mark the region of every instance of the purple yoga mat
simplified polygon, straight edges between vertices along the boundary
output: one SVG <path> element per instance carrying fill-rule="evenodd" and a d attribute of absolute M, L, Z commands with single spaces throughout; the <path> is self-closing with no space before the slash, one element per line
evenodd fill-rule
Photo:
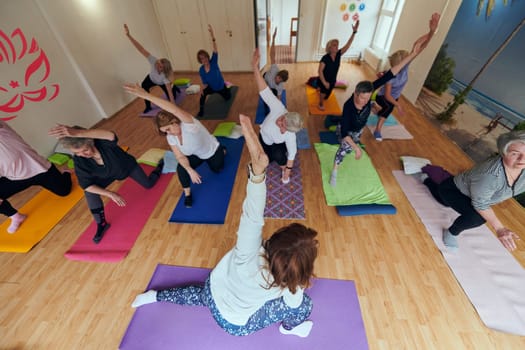
<path fill-rule="evenodd" d="M 152 109 L 148 112 L 144 113 L 142 112 L 138 115 L 141 117 L 152 118 L 156 116 L 161 109 L 161 108 L 156 105 L 152 103 L 151 105 Z M 186 88 L 180 88 L 181 92 L 176 94 L 175 101 L 176 105 L 180 106 L 180 105 L 186 96 L 185 89 Z M 162 95 L 163 99 L 168 100 L 168 96 L 164 94 Z"/>
<path fill-rule="evenodd" d="M 293 219 L 305 219 L 305 212 L 303 190 L 301 169 L 299 163 L 299 153 L 297 153 L 292 171 L 290 177 L 290 182 L 284 185 L 281 180 L 282 176 L 282 171 L 279 165 L 275 162 L 270 163 L 267 169 L 266 183 L 267 185 L 267 195 L 264 213 L 264 217 L 270 218 Z"/>
<path fill-rule="evenodd" d="M 302 338 L 290 335 L 283 335 L 278 331 L 279 324 L 275 324 L 251 335 L 243 337 L 230 336 L 217 325 L 207 308 L 184 306 L 168 303 L 153 303 L 137 308 L 120 345 L 120 349 L 128 350 L 135 349 L 147 350 L 166 349 L 223 349 L 234 350 L 283 349 L 360 350 L 369 349 L 354 282 L 350 281 L 326 279 L 315 279 L 313 287 L 307 291 L 315 304 L 310 319 L 315 323 L 308 338 Z M 159 289 L 194 283 L 203 283 L 210 272 L 208 269 L 172 266 L 159 264 L 156 269 L 147 289 Z"/>

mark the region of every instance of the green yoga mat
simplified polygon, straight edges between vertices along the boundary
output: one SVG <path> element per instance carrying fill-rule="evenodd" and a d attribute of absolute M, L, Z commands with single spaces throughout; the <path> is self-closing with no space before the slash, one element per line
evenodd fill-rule
<path fill-rule="evenodd" d="M 367 153 L 363 150 L 362 157 L 356 161 L 354 152 L 346 156 L 338 168 L 337 185 L 333 188 L 329 183 L 335 154 L 339 146 L 320 143 L 315 143 L 314 145 L 321 164 L 322 180 L 323 188 L 328 206 L 340 206 L 362 204 L 391 204 L 378 175 Z"/>
<path fill-rule="evenodd" d="M 231 97 L 229 100 L 225 101 L 221 95 L 217 93 L 212 94 L 208 96 L 204 106 L 204 114 L 202 117 L 198 117 L 198 119 L 203 120 L 219 120 L 226 119 L 229 111 L 233 103 L 236 96 L 238 90 L 238 86 L 233 86 L 230 88 L 231 92 Z"/>

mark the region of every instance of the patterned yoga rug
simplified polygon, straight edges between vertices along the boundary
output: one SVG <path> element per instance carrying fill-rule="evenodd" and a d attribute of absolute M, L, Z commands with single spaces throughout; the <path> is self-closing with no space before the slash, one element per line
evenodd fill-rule
<path fill-rule="evenodd" d="M 299 154 L 297 154 L 295 160 L 293 168 L 291 172 L 290 181 L 288 184 L 282 184 L 281 179 L 282 175 L 280 166 L 274 161 L 268 166 L 266 183 L 267 185 L 267 195 L 264 216 L 268 218 L 293 219 L 305 219 L 304 201 L 301 170 L 300 167 Z"/>

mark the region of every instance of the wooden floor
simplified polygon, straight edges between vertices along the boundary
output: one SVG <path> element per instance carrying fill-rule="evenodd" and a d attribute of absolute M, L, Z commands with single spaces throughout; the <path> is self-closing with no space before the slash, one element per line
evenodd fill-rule
<path fill-rule="evenodd" d="M 392 175 L 392 170 L 402 168 L 398 158 L 403 155 L 423 156 L 455 172 L 468 168 L 472 163 L 460 149 L 447 139 L 409 104 L 403 100 L 407 113 L 399 119 L 414 136 L 414 140 L 375 142 L 368 131 L 364 132 L 363 140 L 392 202 L 399 209 L 395 216 L 373 216 L 339 217 L 334 208 L 326 206 L 321 185 L 318 159 L 313 150 L 300 150 L 305 194 L 306 224 L 318 230 L 321 245 L 315 271 L 318 277 L 351 280 L 356 283 L 370 349 L 525 349 L 525 338 L 492 331 L 484 326 Z M 43 349 L 116 349 L 133 314 L 130 304 L 136 294 L 143 291 L 158 263 L 211 268 L 234 243 L 242 203 L 245 193 L 247 153 L 245 149 L 242 157 L 225 224 L 206 226 L 168 223 L 168 218 L 182 191 L 177 178 L 173 178 L 129 255 L 119 263 L 94 263 L 69 261 L 63 255 L 92 220 L 84 201 L 79 202 L 45 239 L 27 254 L 0 253 L 0 350 Z M 151 147 L 167 147 L 165 139 L 156 134 L 151 120 L 136 117 L 144 105 L 137 99 L 115 116 L 99 124 L 117 132 L 122 144 L 129 145 L 131 154 L 138 156 Z M 281 65 L 290 71 L 287 93 L 289 110 L 305 115 L 311 141 L 318 142 L 318 130 L 323 129 L 323 117 L 309 116 L 303 86 L 308 77 L 317 73 L 317 63 Z M 228 119 L 236 121 L 239 113 L 254 116 L 258 96 L 251 74 L 225 74 L 226 79 L 240 87 Z M 522 239 L 514 256 L 525 266 L 525 224 L 523 209 L 511 200 L 495 208 L 502 221 L 521 234 Z M 358 66 L 343 62 L 339 76 L 353 83 L 374 75 Z M 286 220 L 266 220 L 265 235 L 292 221 Z M 198 107 L 198 96 L 188 96 L 182 106 L 196 114 Z M 14 198 L 13 203 L 19 205 L 28 199 L 36 190 L 30 190 Z M 336 95 L 341 105 L 351 93 L 351 88 L 346 91 L 337 90 Z M 210 121 L 205 123 L 211 131 L 218 122 Z M 192 80 L 198 81 L 197 74 L 191 74 Z"/>

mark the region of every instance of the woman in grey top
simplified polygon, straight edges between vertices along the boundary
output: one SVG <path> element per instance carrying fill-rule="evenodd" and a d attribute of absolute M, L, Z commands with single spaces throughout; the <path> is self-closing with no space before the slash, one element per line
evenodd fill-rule
<path fill-rule="evenodd" d="M 428 178 L 424 180 L 424 184 L 428 187 L 434 197 L 442 204 L 452 208 L 460 214 L 450 227 L 443 230 L 443 242 L 450 250 L 454 251 L 458 249 L 457 236 L 464 230 L 480 226 L 486 222 L 493 228 L 502 244 L 510 251 L 517 249 L 514 240 L 519 237 L 508 228 L 504 226 L 495 214 L 491 206 L 524 192 L 525 192 L 525 176 L 523 172 L 525 165 L 525 131 L 514 131 L 500 135 L 497 141 L 499 155 L 488 160 L 454 177 L 448 179 L 438 184 Z"/>

